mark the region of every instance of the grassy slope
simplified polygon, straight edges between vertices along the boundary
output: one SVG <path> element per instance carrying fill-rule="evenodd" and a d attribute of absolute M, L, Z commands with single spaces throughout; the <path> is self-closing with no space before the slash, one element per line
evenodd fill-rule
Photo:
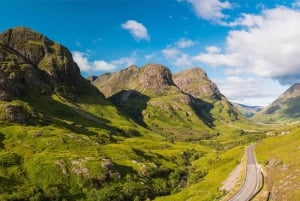
<path fill-rule="evenodd" d="M 300 141 L 300 127 L 296 125 L 282 126 L 278 126 L 273 132 L 276 136 L 269 137 L 263 140 L 257 145 L 256 150 L 257 158 L 259 163 L 262 164 L 264 169 L 266 173 L 266 178 L 265 191 L 272 191 L 272 199 L 277 200 L 288 200 L 295 201 L 300 199 L 300 169 L 299 171 L 300 163 L 299 157 L 300 151 L 299 147 Z"/>
<path fill-rule="evenodd" d="M 31 103 L 29 104 L 17 100 L 15 104 L 24 105 L 28 108 L 33 107 L 37 111 L 48 115 L 43 116 L 50 124 L 40 124 L 33 126 L 26 126 L 1 123 L 0 128 L 0 200 L 28 199 L 34 196 L 36 200 L 51 199 L 59 199 L 76 200 L 81 199 L 97 200 L 118 199 L 132 199 L 143 200 L 147 197 L 153 198 L 157 196 L 172 193 L 179 198 L 192 198 L 198 200 L 207 200 L 221 195 L 218 189 L 231 170 L 236 164 L 243 152 L 239 145 L 244 144 L 259 138 L 262 134 L 247 132 L 241 133 L 241 128 L 254 129 L 244 123 L 225 126 L 219 128 L 220 134 L 211 140 L 196 141 L 192 143 L 173 142 L 161 135 L 137 125 L 124 116 L 120 116 L 115 108 L 106 102 L 99 105 L 103 100 L 83 96 L 78 103 L 71 103 L 57 96 L 48 97 L 28 98 L 23 100 Z M 113 167 L 109 169 L 103 165 L 108 159 L 112 161 Z M 172 200 L 174 196 L 162 198 Z M 201 132 L 201 127 L 197 128 Z"/>
<path fill-rule="evenodd" d="M 256 122 L 276 123 L 280 123 L 287 122 L 285 123 L 299 121 L 300 119 L 300 109 L 299 105 L 300 97 L 294 97 L 296 98 L 291 98 L 279 104 L 275 104 L 268 107 L 257 113 L 253 116 L 253 120 L 258 121 Z"/>

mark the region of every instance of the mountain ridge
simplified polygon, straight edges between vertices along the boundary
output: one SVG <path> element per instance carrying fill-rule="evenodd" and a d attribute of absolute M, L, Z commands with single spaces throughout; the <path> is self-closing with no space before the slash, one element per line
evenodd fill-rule
<path fill-rule="evenodd" d="M 291 86 L 274 101 L 268 106 L 253 116 L 253 120 L 257 121 L 268 122 L 266 123 L 284 122 L 288 122 L 299 121 L 300 119 L 300 84 L 296 83 Z"/>
<path fill-rule="evenodd" d="M 174 74 L 166 67 L 160 64 L 147 64 L 139 68 L 136 66 L 131 66 L 117 72 L 111 73 L 106 73 L 93 80 L 92 83 L 111 101 L 121 110 L 137 122 L 152 129 L 158 130 L 162 130 L 166 133 L 173 135 L 174 131 L 169 129 L 179 124 L 185 124 L 189 131 L 181 129 L 181 132 L 191 133 L 191 136 L 197 136 L 196 132 L 204 134 L 215 132 L 215 122 L 243 120 L 242 116 L 219 90 L 215 84 L 208 78 L 206 73 L 201 68 L 192 68 L 179 73 Z M 197 123 L 203 129 L 196 128 Z M 161 115 L 153 115 L 153 111 Z M 168 122 L 169 119 L 175 122 Z"/>
<path fill-rule="evenodd" d="M 250 131 L 252 126 L 243 121 L 235 110 L 224 98 L 218 99 L 212 97 L 203 100 L 186 93 L 175 84 L 169 69 L 161 65 L 142 69 L 134 67 L 115 73 L 112 80 L 115 84 L 106 88 L 109 95 L 102 93 L 90 83 L 94 78 L 87 80 L 83 79 L 77 66 L 67 49 L 28 28 L 14 28 L 0 35 L 0 200 L 115 200 L 119 201 L 132 200 L 153 200 L 161 196 L 173 195 L 180 201 L 183 193 L 185 198 L 192 198 L 196 195 L 182 191 L 196 186 L 199 189 L 206 189 L 207 193 L 198 200 L 211 200 L 224 195 L 214 186 L 219 186 L 236 163 L 240 156 L 242 146 L 263 136 L 259 131 L 253 133 L 241 132 L 246 126 Z M 127 82 L 126 88 L 122 88 L 124 84 L 123 80 Z M 211 175 L 217 179 L 210 179 Z M 109 72 L 106 77 L 110 77 Z"/>

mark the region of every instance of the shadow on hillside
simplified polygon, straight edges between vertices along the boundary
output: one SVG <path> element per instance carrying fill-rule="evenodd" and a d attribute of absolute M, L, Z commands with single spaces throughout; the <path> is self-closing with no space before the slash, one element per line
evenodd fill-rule
<path fill-rule="evenodd" d="M 288 100 L 285 104 L 287 105 L 286 109 L 283 112 L 283 116 L 287 118 L 293 118 L 295 119 L 300 118 L 300 106 L 299 108 L 300 97 L 294 97 L 296 98 L 292 98 Z"/>
<path fill-rule="evenodd" d="M 4 149 L 4 143 L 3 142 L 5 138 L 4 134 L 0 133 L 0 149 Z"/>
<path fill-rule="evenodd" d="M 42 120 L 44 120 L 44 124 L 54 124 L 60 127 L 68 129 L 75 133 L 87 135 L 91 136 L 92 135 L 98 135 L 97 132 L 92 131 L 87 127 L 91 127 L 108 130 L 114 133 L 118 133 L 125 132 L 120 129 L 114 126 L 110 125 L 111 121 L 107 119 L 97 116 L 82 110 L 73 106 L 64 104 L 47 96 L 41 96 L 35 99 L 28 97 L 23 101 L 29 103 L 31 107 L 42 115 Z"/>
<path fill-rule="evenodd" d="M 133 90 L 123 90 L 107 99 L 117 106 L 122 115 L 126 115 L 130 117 L 133 120 L 140 125 L 144 127 L 147 127 L 146 123 L 144 122 L 144 118 L 142 112 L 146 109 L 147 105 L 147 103 L 150 99 L 151 98 L 137 91 Z"/>
<path fill-rule="evenodd" d="M 110 103 L 110 102 L 106 100 L 105 96 L 103 94 L 99 89 L 94 86 L 90 84 L 88 80 L 84 80 L 84 82 L 83 84 L 78 86 L 78 94 L 79 92 L 78 102 L 80 102 L 84 104 L 100 104 L 104 106 L 109 105 Z"/>
<path fill-rule="evenodd" d="M 206 125 L 211 128 L 215 126 L 213 122 L 214 122 L 215 118 L 212 116 L 211 111 L 213 108 L 214 107 L 213 104 L 209 103 L 198 98 L 196 98 L 188 94 L 185 95 L 188 95 L 191 99 L 190 106 L 195 112 L 200 120 Z"/>

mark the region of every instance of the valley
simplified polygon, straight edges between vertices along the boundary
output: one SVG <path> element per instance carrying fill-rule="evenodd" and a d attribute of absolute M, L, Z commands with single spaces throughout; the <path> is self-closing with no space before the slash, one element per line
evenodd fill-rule
<path fill-rule="evenodd" d="M 174 74 L 164 65 L 151 63 L 141 66 L 130 66 L 114 73 L 107 73 L 86 79 L 80 74 L 80 70 L 67 48 L 28 28 L 18 27 L 6 31 L 0 34 L 0 200 L 109 200 L 120 201 L 124 200 L 193 201 L 220 200 L 232 193 L 221 190 L 222 184 L 238 164 L 243 166 L 245 147 L 253 143 L 257 143 L 255 150 L 258 163 L 262 166 L 266 178 L 263 189 L 255 199 L 263 199 L 269 195 L 275 200 L 299 200 L 299 175 L 297 155 L 299 151 L 299 127 L 297 123 L 289 123 L 298 120 L 298 114 L 282 116 L 276 113 L 280 118 L 275 120 L 273 116 L 264 117 L 265 121 L 261 121 L 261 114 L 268 115 L 265 111 L 271 109 L 249 108 L 251 119 L 246 118 L 222 93 L 201 68 L 193 68 Z M 276 105 L 284 105 L 287 111 L 294 111 L 299 96 L 296 84 L 282 100 L 290 104 L 281 103 Z M 276 100 L 270 107 L 275 107 Z M 260 122 L 266 122 L 275 124 L 264 124 Z"/>

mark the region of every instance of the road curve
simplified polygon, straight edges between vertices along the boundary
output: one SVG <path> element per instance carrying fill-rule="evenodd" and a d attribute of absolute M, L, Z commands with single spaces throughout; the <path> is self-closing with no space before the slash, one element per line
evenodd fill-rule
<path fill-rule="evenodd" d="M 257 192 L 259 184 L 259 178 L 260 176 L 255 157 L 254 150 L 255 144 L 252 144 L 246 148 L 246 156 L 247 160 L 246 167 L 246 176 L 242 187 L 241 188 L 229 201 L 249 201 L 254 195 Z"/>

